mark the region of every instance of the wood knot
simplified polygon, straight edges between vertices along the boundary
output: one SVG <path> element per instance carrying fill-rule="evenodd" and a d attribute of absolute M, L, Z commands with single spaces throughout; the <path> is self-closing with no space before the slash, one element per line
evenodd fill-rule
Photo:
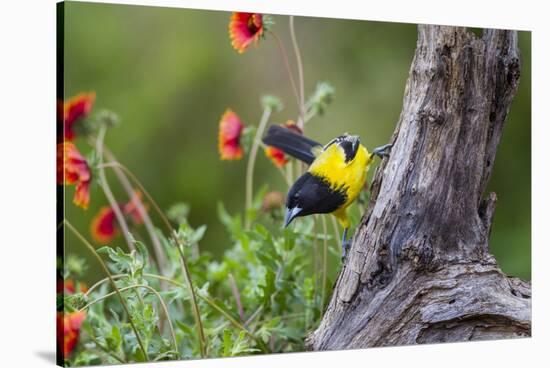
<path fill-rule="evenodd" d="M 419 113 L 419 120 L 421 124 L 430 124 L 438 126 L 442 126 L 445 121 L 445 115 L 443 111 L 434 109 L 424 108 Z"/>
<path fill-rule="evenodd" d="M 430 270 L 436 266 L 434 262 L 435 255 L 431 245 L 426 239 L 420 243 L 416 242 L 405 244 L 400 251 L 399 258 L 401 262 L 408 260 L 412 265 L 415 270 L 419 270 L 423 269 Z"/>

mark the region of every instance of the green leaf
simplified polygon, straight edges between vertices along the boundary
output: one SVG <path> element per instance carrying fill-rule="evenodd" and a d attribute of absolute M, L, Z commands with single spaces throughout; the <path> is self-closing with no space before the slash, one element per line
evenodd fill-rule
<path fill-rule="evenodd" d="M 190 211 L 190 207 L 189 204 L 182 202 L 178 203 L 174 203 L 167 211 L 166 214 L 169 219 L 177 223 L 177 224 L 181 224 L 182 222 L 186 221 Z"/>
<path fill-rule="evenodd" d="M 280 328 L 279 323 L 280 325 L 281 319 L 280 317 L 275 317 L 275 318 L 263 323 L 256 333 L 265 343 L 267 343 L 274 332 Z"/>
<path fill-rule="evenodd" d="M 265 95 L 261 97 L 261 104 L 264 109 L 268 108 L 274 111 L 280 111 L 284 108 L 282 101 L 277 97 L 273 95 Z"/>
<path fill-rule="evenodd" d="M 224 329 L 223 334 L 223 356 L 232 356 L 232 349 L 233 345 L 232 338 L 232 331 L 228 329 Z"/>
<path fill-rule="evenodd" d="M 177 326 L 184 334 L 185 335 L 189 336 L 193 336 L 195 332 L 196 331 L 192 328 L 194 327 L 189 326 L 182 322 L 178 320 L 175 321 L 175 322 Z"/>
<path fill-rule="evenodd" d="M 234 239 L 238 239 L 242 232 L 241 220 L 239 216 L 230 216 L 223 204 L 224 203 L 218 202 L 218 215 L 220 220 L 232 237 Z"/>
<path fill-rule="evenodd" d="M 251 125 L 247 125 L 243 130 L 241 134 L 240 140 L 240 144 L 246 155 L 250 152 L 255 135 L 257 130 L 256 126 Z"/>
<path fill-rule="evenodd" d="M 70 255 L 66 258 L 65 263 L 65 269 L 66 273 L 65 278 L 69 277 L 70 275 L 81 276 L 83 275 L 87 268 L 87 267 L 86 263 L 84 259 L 73 255 Z"/>
<path fill-rule="evenodd" d="M 240 332 L 231 350 L 231 356 L 236 356 L 248 353 L 259 351 L 259 349 L 251 348 L 247 339 L 247 336 L 245 331 L 240 331 Z"/>
<path fill-rule="evenodd" d="M 335 92 L 334 87 L 330 83 L 326 82 L 319 82 L 316 87 L 314 94 L 309 98 L 306 104 L 308 107 L 308 111 L 321 116 L 324 114 L 328 106 L 333 100 Z"/>
<path fill-rule="evenodd" d="M 275 283 L 276 274 L 271 270 L 269 268 L 266 272 L 264 285 L 260 286 L 263 291 L 263 302 L 264 306 L 268 306 L 271 302 L 271 297 L 275 291 L 276 290 Z"/>
<path fill-rule="evenodd" d="M 194 230 L 189 242 L 190 244 L 194 244 L 199 242 L 204 236 L 205 233 L 207 229 L 207 225 L 201 225 L 200 227 L 195 230 Z"/>
<path fill-rule="evenodd" d="M 113 325 L 111 331 L 110 335 L 105 336 L 106 343 L 108 349 L 114 352 L 116 352 L 120 349 L 122 342 L 122 340 L 119 327 L 117 325 Z"/>

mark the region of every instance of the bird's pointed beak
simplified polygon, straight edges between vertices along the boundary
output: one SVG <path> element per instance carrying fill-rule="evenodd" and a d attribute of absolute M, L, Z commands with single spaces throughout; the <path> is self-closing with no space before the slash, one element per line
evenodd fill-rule
<path fill-rule="evenodd" d="M 286 208 L 284 223 L 284 227 L 286 228 L 292 221 L 295 217 L 299 215 L 299 214 L 302 210 L 302 208 L 296 207 L 292 208 Z"/>

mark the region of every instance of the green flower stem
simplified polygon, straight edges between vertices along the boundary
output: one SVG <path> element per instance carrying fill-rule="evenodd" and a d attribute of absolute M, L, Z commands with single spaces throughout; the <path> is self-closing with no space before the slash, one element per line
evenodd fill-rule
<path fill-rule="evenodd" d="M 168 322 L 169 328 L 173 342 L 174 348 L 177 354 L 179 354 L 176 337 L 167 307 L 164 301 L 159 293 L 153 288 L 147 285 L 141 284 L 139 285 L 132 285 L 125 287 L 119 289 L 119 293 L 120 292 L 132 289 L 140 288 L 144 288 L 148 290 L 154 294 L 158 299 L 163 309 L 163 311 Z M 116 291 L 107 294 L 92 301 L 87 304 L 78 311 L 81 311 L 87 309 L 94 304 L 111 296 L 117 293 Z M 118 276 L 127 276 L 125 275 L 115 275 Z"/>
<path fill-rule="evenodd" d="M 100 343 L 95 337 L 88 333 L 88 336 L 95 344 L 101 351 L 110 356 L 122 364 L 129 364 L 124 359 L 118 356 L 114 353 L 110 351 L 102 345 Z"/>
<path fill-rule="evenodd" d="M 286 179 L 287 183 L 293 183 L 292 163 L 293 162 L 290 162 L 286 167 Z M 289 188 L 291 185 L 293 184 L 289 184 Z"/>
<path fill-rule="evenodd" d="M 206 356 L 206 341 L 203 327 L 201 317 L 196 298 L 195 292 L 189 270 L 185 258 L 181 249 L 183 246 L 176 235 L 176 232 L 154 199 L 145 188 L 133 173 L 123 165 L 117 162 L 108 162 L 110 163 L 101 164 L 101 167 L 108 167 L 113 168 L 118 167 L 124 171 L 147 198 L 163 222 L 172 238 L 177 245 L 184 276 L 191 295 L 191 304 L 199 335 L 199 338 L 201 357 Z"/>
<path fill-rule="evenodd" d="M 314 303 L 317 299 L 318 290 L 319 282 L 319 250 L 318 237 L 315 235 L 313 243 L 313 260 L 314 258 L 313 267 L 314 282 L 313 299 Z M 314 231 L 317 232 L 319 224 L 319 217 L 322 215 L 316 215 L 313 217 L 314 225 Z"/>
<path fill-rule="evenodd" d="M 177 243 L 177 249 L 180 256 L 180 260 L 187 287 L 190 291 L 191 298 L 192 302 L 192 308 L 196 322 L 199 334 L 199 343 L 200 347 L 201 357 L 206 357 L 206 340 L 202 323 L 201 316 L 196 297 L 196 294 L 192 282 L 189 270 L 183 252 L 183 247 L 174 232 L 174 236 L 173 236 Z"/>
<path fill-rule="evenodd" d="M 312 110 L 310 111 L 305 115 L 304 120 L 304 125 L 310 121 L 316 114 L 316 112 Z"/>
<path fill-rule="evenodd" d="M 253 181 L 254 167 L 257 154 L 261 141 L 262 136 L 272 111 L 270 107 L 265 107 L 256 132 L 253 142 L 250 154 L 248 159 L 246 173 L 246 184 L 245 207 L 245 229 L 250 229 L 250 220 L 247 214 L 248 210 L 252 207 L 253 187 Z"/>
<path fill-rule="evenodd" d="M 300 51 L 296 37 L 296 34 L 294 24 L 294 16 L 290 16 L 289 19 L 290 34 L 296 58 L 297 64 L 299 85 L 300 99 L 300 105 L 299 103 L 300 111 L 300 118 L 298 121 L 298 125 L 303 131 L 305 120 L 304 83 L 303 68 Z"/>
<path fill-rule="evenodd" d="M 268 352 L 267 348 L 262 340 L 256 336 L 250 331 L 242 324 L 240 323 L 223 309 L 217 305 L 215 301 L 208 297 L 200 294 L 196 294 L 214 309 L 224 316 L 227 320 L 237 328 L 243 331 L 250 337 L 257 342 L 259 346 L 261 346 L 264 351 Z M 173 284 L 177 286 L 183 287 L 184 285 L 175 280 L 162 276 L 152 274 L 144 273 L 144 276 L 147 277 L 156 278 L 160 280 L 164 280 Z"/>
<path fill-rule="evenodd" d="M 249 324 L 259 315 L 263 308 L 263 305 L 260 305 L 244 323 L 244 327 L 245 326 L 251 325 Z"/>
<path fill-rule="evenodd" d="M 327 224 L 325 216 L 321 216 L 324 236 L 323 245 L 323 254 L 322 275 L 322 279 L 321 302 L 321 306 L 320 310 L 323 311 L 324 309 L 325 297 L 327 281 L 327 259 L 328 254 L 327 229 Z"/>
<path fill-rule="evenodd" d="M 112 286 L 119 298 L 122 306 L 128 316 L 128 320 L 136 337 L 138 343 L 146 360 L 149 361 L 147 350 L 145 349 L 140 336 L 135 325 L 132 320 L 128 307 L 122 295 L 110 273 L 104 261 L 96 251 L 94 247 L 86 240 L 82 234 L 76 230 L 69 221 L 65 219 L 64 221 L 65 225 L 69 228 L 74 235 L 78 237 L 81 241 L 90 251 L 96 258 L 100 264 L 109 279 Z"/>
<path fill-rule="evenodd" d="M 107 168 L 112 168 L 113 170 L 117 168 L 121 169 L 134 183 L 147 198 L 154 208 L 163 222 L 168 231 L 172 232 L 173 230 L 172 226 L 169 221 L 153 198 L 137 178 L 129 169 L 119 162 L 108 162 L 97 165 L 98 167 Z"/>
<path fill-rule="evenodd" d="M 109 281 L 109 277 L 107 277 L 105 278 L 100 280 L 91 286 L 84 294 L 85 297 L 88 297 L 93 290 L 100 286 L 104 283 L 108 281 Z M 118 275 L 111 275 L 112 280 L 113 279 L 116 279 L 126 277 L 128 276 L 124 274 L 120 274 Z"/>
<path fill-rule="evenodd" d="M 269 353 L 270 351 L 266 344 L 263 341 L 263 340 L 255 335 L 244 326 L 215 303 L 213 300 L 206 296 L 200 295 L 200 298 L 221 314 L 226 318 L 237 328 L 243 331 L 258 344 L 258 345 L 265 353 Z"/>
<path fill-rule="evenodd" d="M 335 241 L 339 242 L 337 243 L 341 248 L 342 244 L 341 240 L 342 241 L 339 230 L 338 229 L 338 225 L 335 217 L 331 216 L 331 218 L 333 229 L 335 236 Z"/>
<path fill-rule="evenodd" d="M 283 178 L 283 179 L 289 188 L 292 186 L 292 182 L 283 169 L 283 168 L 277 166 L 278 171 L 280 172 Z"/>
<path fill-rule="evenodd" d="M 276 41 L 282 56 L 287 72 L 291 85 L 293 91 L 299 108 L 301 111 L 301 102 L 299 94 L 292 73 L 289 62 L 288 55 L 284 46 L 280 38 L 274 32 L 270 31 L 268 32 L 273 36 Z"/>
<path fill-rule="evenodd" d="M 136 249 L 130 237 L 129 229 L 121 210 L 110 188 L 102 165 L 103 161 L 103 145 L 104 139 L 106 132 L 106 127 L 102 126 L 98 134 L 96 142 L 96 149 L 99 159 L 98 171 L 100 179 L 100 185 L 103 190 L 108 201 L 115 214 L 116 218 L 129 249 L 134 250 Z"/>
<path fill-rule="evenodd" d="M 235 280 L 232 274 L 230 273 L 229 272 L 228 279 L 233 296 L 235 300 L 235 301 L 241 322 L 245 321 L 244 320 L 244 311 L 242 306 L 240 294 Z"/>
<path fill-rule="evenodd" d="M 142 201 L 138 199 L 136 202 L 136 206 L 141 218 L 142 218 L 146 229 L 153 245 L 155 256 L 160 271 L 162 274 L 166 265 L 166 256 L 164 252 L 160 241 L 157 235 L 152 221 L 148 213 L 143 206 Z M 113 167 L 114 171 L 119 181 L 124 188 L 131 201 L 135 193 L 134 192 L 133 188 L 128 178 L 120 167 Z M 105 147 L 104 146 L 105 156 L 112 162 L 117 162 L 116 158 L 112 152 Z"/>

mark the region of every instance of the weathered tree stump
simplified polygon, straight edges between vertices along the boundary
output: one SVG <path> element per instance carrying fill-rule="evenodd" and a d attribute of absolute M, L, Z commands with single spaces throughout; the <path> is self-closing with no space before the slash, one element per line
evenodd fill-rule
<path fill-rule="evenodd" d="M 529 283 L 504 275 L 489 252 L 488 242 L 496 200 L 495 192 L 484 196 L 509 107 L 518 85 L 520 66 L 516 31 L 485 30 L 481 39 L 465 28 L 421 25 L 418 29 L 418 42 L 405 91 L 402 113 L 392 138 L 394 145 L 391 156 L 383 161 L 374 176 L 370 203 L 354 236 L 350 254 L 335 284 L 332 296 L 320 325 L 307 339 L 308 348 L 315 350 L 340 349 L 409 344 L 446 342 L 531 336 L 531 288 Z"/>

